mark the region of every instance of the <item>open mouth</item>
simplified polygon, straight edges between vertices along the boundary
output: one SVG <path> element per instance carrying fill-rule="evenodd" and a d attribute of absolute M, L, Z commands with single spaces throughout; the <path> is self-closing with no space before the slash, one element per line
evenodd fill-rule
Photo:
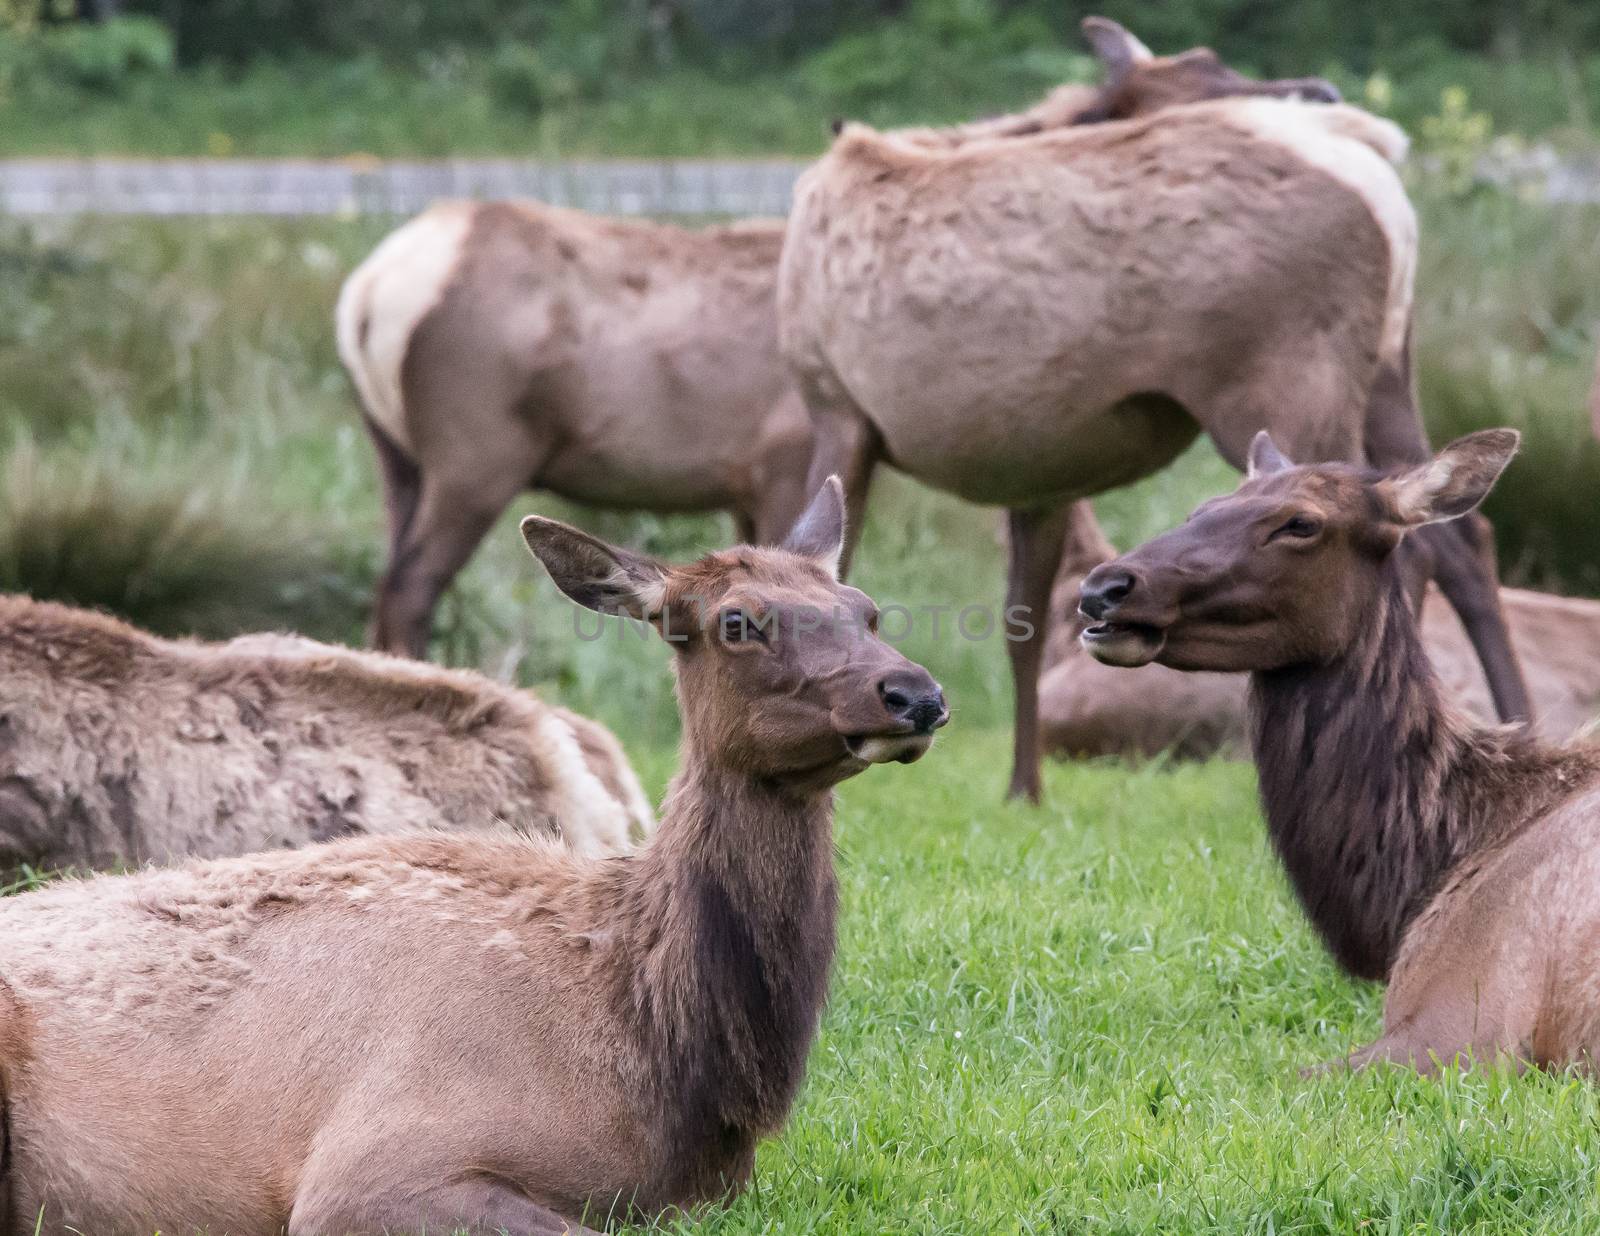
<path fill-rule="evenodd" d="M 845 745 L 853 757 L 868 764 L 874 764 L 894 762 L 909 764 L 921 758 L 933 744 L 932 733 L 911 733 L 896 735 L 853 735 L 845 737 Z"/>
<path fill-rule="evenodd" d="M 1162 628 L 1149 624 L 1130 622 L 1095 622 L 1085 627 L 1080 636 L 1081 645 L 1096 659 L 1108 665 L 1133 668 L 1149 664 L 1161 651 L 1166 641 Z"/>

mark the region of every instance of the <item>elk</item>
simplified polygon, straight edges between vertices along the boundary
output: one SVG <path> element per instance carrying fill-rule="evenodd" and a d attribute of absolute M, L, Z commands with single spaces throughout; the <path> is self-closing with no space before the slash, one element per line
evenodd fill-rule
<path fill-rule="evenodd" d="M 675 569 L 544 518 L 524 519 L 523 537 L 564 594 L 584 606 L 650 621 L 672 646 L 684 729 L 681 764 L 650 845 L 608 860 L 579 856 L 540 837 L 426 834 L 348 839 L 317 847 L 53 886 L 0 901 L 0 1089 L 11 1146 L 0 1232 L 52 1231 L 209 1230 L 252 1236 L 440 1230 L 550 1234 L 593 1230 L 582 1224 L 683 1212 L 739 1189 L 750 1177 L 756 1140 L 780 1128 L 798 1090 L 824 998 L 836 931 L 832 787 L 875 763 L 916 761 L 949 715 L 934 679 L 877 637 L 871 599 L 835 581 L 844 503 L 836 481 L 817 495 L 782 548 L 734 548 Z"/>
<path fill-rule="evenodd" d="M 158 639 L 109 616 L 18 596 L 0 596 L 0 868 L 93 868 L 241 854 L 359 834 L 388 834 L 420 828 L 525 831 L 557 835 L 580 852 L 600 854 L 624 850 L 652 827 L 652 811 L 621 748 L 604 727 L 479 676 L 285 636 L 251 636 L 220 645 Z"/>
<path fill-rule="evenodd" d="M 1134 671 L 1101 665 L 1081 647 L 1075 622 L 1055 622 L 1049 634 L 1039 689 L 1041 739 L 1045 751 L 1076 757 L 1122 755 L 1203 759 L 1218 753 L 1233 755 L 1247 751 L 1247 680 L 1241 674 L 1183 673 L 1154 663 Z M 1564 742 L 1591 734 L 1600 715 L 1600 602 L 1503 587 L 1501 601 L 1534 707 L 1533 732 L 1548 742 Z M 1437 589 L 1429 588 L 1421 614 L 1422 641 L 1444 694 L 1477 720 L 1493 720 L 1495 713 L 1480 664 L 1459 622 Z M 1051 615 L 1073 614 L 1083 577 L 1094 566 L 1117 555 L 1111 547 L 1091 560 L 1064 564 L 1051 595 Z"/>
<path fill-rule="evenodd" d="M 851 124 L 799 182 L 778 278 L 780 338 L 818 435 L 811 475 L 839 472 L 847 490 L 851 528 L 859 531 L 873 471 L 880 461 L 969 501 L 1006 507 L 1010 542 L 1007 608 L 1044 615 L 1074 502 L 1161 470 L 1204 429 L 1230 463 L 1241 467 L 1251 434 L 1264 427 L 1305 458 L 1397 465 L 1427 458 L 1427 441 L 1414 398 L 1410 352 L 1416 219 L 1393 166 L 1407 144 L 1397 127 L 1350 107 L 1251 97 L 1186 104 L 1132 120 L 1069 127 L 944 149 Z M 1504 718 L 1527 718 L 1528 698 L 1498 603 L 1489 526 L 1479 517 L 1425 533 L 1413 547 L 1415 595 L 1431 574 L 1461 616 Z M 1033 637 L 1008 642 L 1016 691 L 1012 795 L 1039 798 L 1038 681 L 1045 622 L 1032 622 Z"/>
<path fill-rule="evenodd" d="M 385 651 L 424 657 L 436 601 L 505 507 L 525 488 L 539 488 L 591 505 L 672 512 L 730 510 L 744 541 L 780 540 L 803 504 L 813 431 L 778 348 L 775 290 L 784 221 L 755 220 L 697 231 L 650 222 L 609 219 L 533 203 L 456 203 L 436 206 L 391 234 L 346 280 L 335 311 L 339 353 L 358 392 L 380 467 L 389 534 L 389 563 L 376 597 L 370 640 Z M 950 129 L 916 131 L 915 139 L 952 147 L 980 138 L 1134 114 L 1217 94 L 1337 95 L 1319 79 L 1254 83 L 1231 70 L 1206 49 L 1157 58 L 1116 23 L 1090 17 L 1083 28 L 1106 73 L 1101 86 L 1063 86 L 1027 113 Z"/>
<path fill-rule="evenodd" d="M 1600 864 L 1600 750 L 1547 746 L 1518 728 L 1475 725 L 1445 700 L 1424 651 L 1397 550 L 1406 537 L 1431 524 L 1463 518 L 1480 503 L 1517 448 L 1513 430 L 1487 430 L 1461 438 L 1421 465 L 1391 473 L 1339 462 L 1295 467 L 1263 431 L 1250 447 L 1247 477 L 1233 494 L 1204 503 L 1184 525 L 1089 573 L 1082 586 L 1083 643 L 1096 658 L 1110 665 L 1250 673 L 1250 736 L 1269 835 L 1302 905 L 1338 963 L 1356 977 L 1388 980 L 1382 1037 L 1348 1058 L 1353 1067 L 1389 1060 L 1431 1071 L 1456 1060 L 1504 1060 L 1541 1066 L 1588 1065 L 1599 1044 L 1600 1004 L 1588 929 L 1600 925 L 1593 889 Z"/>

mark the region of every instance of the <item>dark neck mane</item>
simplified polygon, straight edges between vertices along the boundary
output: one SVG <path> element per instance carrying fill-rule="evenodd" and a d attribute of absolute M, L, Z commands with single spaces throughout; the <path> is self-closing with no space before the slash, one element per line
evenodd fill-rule
<path fill-rule="evenodd" d="M 627 944 L 635 965 L 627 994 L 628 1014 L 652 1060 L 651 1075 L 664 1081 L 659 1100 L 673 1148 L 691 1156 L 698 1145 L 728 1145 L 776 1130 L 784 1121 L 800 1086 L 823 1004 L 836 936 L 837 885 L 834 868 L 832 792 L 792 793 L 709 764 L 687 749 L 684 764 L 669 793 L 657 833 L 629 871 Z"/>
<path fill-rule="evenodd" d="M 1386 978 L 1404 931 L 1451 870 L 1464 859 L 1514 834 L 1573 786 L 1572 774 L 1594 769 L 1593 755 L 1545 748 L 1508 730 L 1477 728 L 1443 701 L 1398 574 L 1392 566 L 1363 638 L 1333 662 L 1251 675 L 1250 710 L 1252 741 L 1269 833 L 1302 905 L 1340 965 L 1357 977 Z"/>

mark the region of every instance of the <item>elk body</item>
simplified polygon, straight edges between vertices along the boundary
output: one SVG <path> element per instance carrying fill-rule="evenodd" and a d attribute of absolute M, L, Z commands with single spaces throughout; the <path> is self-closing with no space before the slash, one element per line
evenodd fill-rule
<path fill-rule="evenodd" d="M 695 231 L 650 222 L 614 220 L 532 203 L 452 203 L 433 208 L 388 237 L 346 281 L 335 316 L 340 354 L 358 389 L 380 464 L 390 537 L 390 561 L 376 600 L 372 641 L 387 651 L 423 657 L 437 599 L 512 498 L 531 486 L 594 505 L 669 511 L 732 510 L 746 539 L 778 540 L 800 511 L 811 440 L 809 425 L 777 353 L 773 292 L 782 221 L 757 221 Z"/>
<path fill-rule="evenodd" d="M 1099 664 L 1078 642 L 1075 623 L 1056 622 L 1049 635 L 1039 690 L 1041 739 L 1045 750 L 1068 756 L 1169 755 L 1190 760 L 1248 751 L 1247 679 L 1239 674 L 1179 672 L 1154 663 L 1134 671 Z M 1534 708 L 1533 732 L 1548 742 L 1565 742 L 1591 733 L 1600 714 L 1600 602 L 1504 587 L 1499 595 Z M 1444 696 L 1480 722 L 1496 717 L 1480 663 L 1456 616 L 1436 589 L 1428 590 L 1421 616 L 1422 641 Z M 1083 575 L 1099 562 L 1116 556 L 1114 550 L 1099 560 L 1061 571 L 1052 594 L 1051 615 L 1073 613 Z"/>
<path fill-rule="evenodd" d="M 376 600 L 372 642 L 387 651 L 423 657 L 436 601 L 506 505 L 525 488 L 544 489 L 587 504 L 668 512 L 729 510 L 743 539 L 768 543 L 781 539 L 801 507 L 812 448 L 812 427 L 779 350 L 774 287 L 785 225 L 778 219 L 696 231 L 655 223 L 611 219 L 529 203 L 447 203 L 393 232 L 346 281 L 335 316 L 340 355 L 358 390 L 381 466 L 391 557 Z M 1203 49 L 1158 59 L 1116 24 L 1090 17 L 1083 28 L 1107 72 L 1101 86 L 1062 86 L 1031 110 L 970 125 L 908 132 L 905 139 L 947 148 L 994 136 L 1097 121 L 1221 94 L 1284 93 L 1333 98 L 1333 88 L 1323 81 L 1252 82 Z"/>
<path fill-rule="evenodd" d="M 158 639 L 104 615 L 16 596 L 0 597 L 0 869 L 102 867 L 242 854 L 360 834 L 386 834 L 421 828 L 523 831 L 559 835 L 576 850 L 597 854 L 623 850 L 651 828 L 652 812 L 620 747 L 605 728 L 479 676 L 282 636 L 248 637 L 221 646 Z"/>
<path fill-rule="evenodd" d="M 818 433 L 812 471 L 842 474 L 856 528 L 877 462 L 969 500 L 1008 508 L 1011 549 L 1007 605 L 1044 615 L 1074 502 L 1158 471 L 1204 430 L 1233 464 L 1242 465 L 1251 435 L 1265 426 L 1304 457 L 1392 465 L 1426 458 L 1427 444 L 1413 396 L 1410 351 L 1416 218 L 1392 165 L 1406 145 L 1397 128 L 1355 109 L 1262 98 L 1232 98 L 1167 108 L 1140 119 L 973 142 L 948 150 L 851 125 L 799 183 L 779 277 L 780 334 Z M 1427 534 L 1415 585 L 1431 571 L 1465 622 L 1504 718 L 1526 717 L 1527 697 L 1498 605 L 1487 525 L 1467 522 Z M 1045 623 L 1036 619 L 1033 638 L 1008 642 L 1017 699 L 1012 793 L 1038 797 L 1037 685 Z"/>
<path fill-rule="evenodd" d="M 1462 517 L 1478 505 L 1516 449 L 1514 432 L 1489 430 L 1463 439 L 1412 470 L 1390 475 L 1342 464 L 1293 467 L 1263 433 L 1251 448 L 1249 476 L 1234 494 L 1205 503 L 1185 525 L 1088 574 L 1081 591 L 1085 646 L 1107 664 L 1250 673 L 1250 733 L 1269 834 L 1306 912 L 1339 963 L 1356 976 L 1389 980 L 1382 1038 L 1350 1058 L 1354 1066 L 1384 1059 L 1430 1069 L 1459 1058 L 1504 1059 L 1543 1066 L 1590 1065 L 1600 1045 L 1600 992 L 1591 932 L 1600 931 L 1600 751 L 1545 746 L 1518 729 L 1474 725 L 1444 700 L 1422 645 L 1395 550 L 1403 537 L 1428 524 Z"/>
<path fill-rule="evenodd" d="M 735 548 L 676 570 L 536 517 L 523 522 L 525 538 L 564 592 L 584 605 L 652 620 L 673 642 L 684 729 L 682 762 L 651 844 L 619 858 L 587 859 L 541 838 L 428 834 L 347 840 L 301 850 L 58 885 L 0 901 L 0 1090 L 10 1142 L 0 1234 L 65 1231 L 206 1230 L 252 1236 L 432 1231 L 559 1233 L 616 1217 L 646 1217 L 716 1199 L 747 1181 L 757 1140 L 780 1127 L 795 1096 L 821 1009 L 836 932 L 832 786 L 876 762 L 916 760 L 948 715 L 934 680 L 875 636 L 871 600 L 835 581 L 843 503 L 836 482 L 817 498 L 783 549 Z"/>

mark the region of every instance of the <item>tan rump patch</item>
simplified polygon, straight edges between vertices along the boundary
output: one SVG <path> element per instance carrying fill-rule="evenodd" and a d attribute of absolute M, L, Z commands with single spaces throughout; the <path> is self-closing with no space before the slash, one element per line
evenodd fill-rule
<path fill-rule="evenodd" d="M 390 234 L 344 282 L 335 314 L 337 349 L 370 418 L 403 449 L 412 449 L 404 424 L 400 376 L 410 338 L 420 320 L 437 304 L 452 275 L 477 209 L 471 204 L 457 203 L 433 208 Z"/>
<path fill-rule="evenodd" d="M 1398 126 L 1352 107 L 1263 98 L 1239 98 L 1211 105 L 1256 137 L 1281 145 L 1310 165 L 1339 181 L 1361 197 L 1388 242 L 1389 274 L 1380 358 L 1387 363 L 1400 365 L 1410 320 L 1417 258 L 1417 225 L 1414 211 L 1392 163 L 1404 157 L 1409 142 Z"/>

